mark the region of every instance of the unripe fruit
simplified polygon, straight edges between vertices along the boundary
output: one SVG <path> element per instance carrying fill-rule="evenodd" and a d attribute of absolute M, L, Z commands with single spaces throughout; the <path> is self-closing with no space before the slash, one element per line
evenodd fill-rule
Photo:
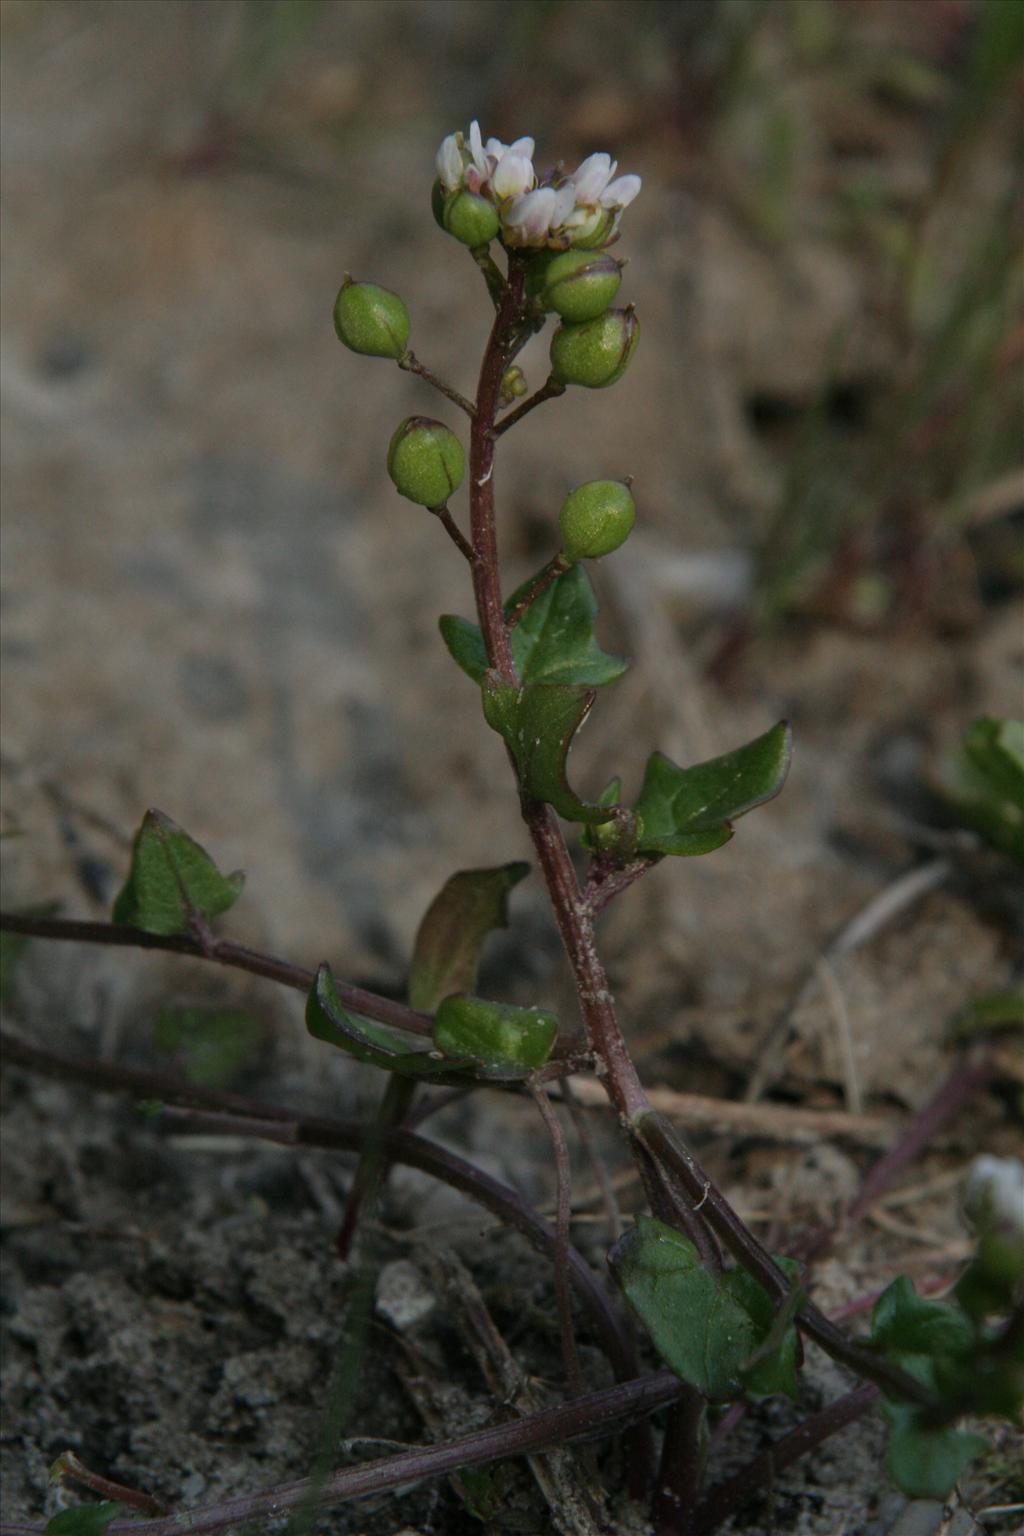
<path fill-rule="evenodd" d="M 621 264 L 613 257 L 605 253 L 593 253 L 583 250 L 570 250 L 556 255 L 546 269 L 541 296 L 546 308 L 554 311 L 571 323 L 581 323 L 601 316 L 613 302 L 621 283 Z"/>
<path fill-rule="evenodd" d="M 505 372 L 502 377 L 499 395 L 499 403 L 504 406 L 509 404 L 525 395 L 528 390 L 527 381 L 520 366 L 512 364 Z"/>
<path fill-rule="evenodd" d="M 397 294 L 370 283 L 354 282 L 347 273 L 334 305 L 334 324 L 339 340 L 356 353 L 398 360 L 406 353 L 411 321 L 405 304 Z"/>
<path fill-rule="evenodd" d="M 631 307 L 624 310 L 612 309 L 592 320 L 577 324 L 562 324 L 553 337 L 550 350 L 553 378 L 564 384 L 575 384 L 590 388 L 605 388 L 617 382 L 628 366 L 639 339 L 639 324 Z"/>
<path fill-rule="evenodd" d="M 499 217 L 494 204 L 464 188 L 446 202 L 442 216 L 443 228 L 461 242 L 472 248 L 486 245 L 497 236 L 499 229 Z"/>
<path fill-rule="evenodd" d="M 460 486 L 464 473 L 465 461 L 463 448 L 456 436 L 441 422 L 426 417 L 409 417 L 397 428 L 390 442 L 387 458 L 388 472 L 399 493 L 414 502 L 432 509 L 444 507 L 449 496 Z"/>
<path fill-rule="evenodd" d="M 600 480 L 586 483 L 574 489 L 565 500 L 559 514 L 559 521 L 565 558 L 573 562 L 585 558 L 599 558 L 610 553 L 622 545 L 634 525 L 636 513 L 635 504 L 628 486 L 618 481 Z"/>

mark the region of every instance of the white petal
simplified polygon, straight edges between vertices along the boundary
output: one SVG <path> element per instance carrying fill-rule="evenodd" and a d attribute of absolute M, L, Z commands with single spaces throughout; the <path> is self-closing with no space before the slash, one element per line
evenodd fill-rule
<path fill-rule="evenodd" d="M 639 176 L 631 174 L 619 177 L 606 186 L 600 197 L 600 205 L 606 208 L 624 208 L 630 205 L 641 189 L 642 182 Z"/>
<path fill-rule="evenodd" d="M 591 155 L 583 161 L 571 178 L 575 185 L 577 202 L 589 206 L 595 206 L 614 172 L 615 168 L 608 154 L 602 152 Z"/>
<path fill-rule="evenodd" d="M 473 160 L 481 175 L 486 178 L 491 170 L 484 152 L 478 120 L 474 120 L 470 126 L 470 147 Z"/>
<path fill-rule="evenodd" d="M 463 162 L 456 135 L 449 135 L 443 141 L 437 153 L 435 163 L 438 176 L 446 190 L 450 192 L 461 186 L 463 175 Z"/>
<path fill-rule="evenodd" d="M 485 151 L 488 156 L 496 161 L 500 159 L 509 148 L 501 141 L 493 137 L 487 140 L 485 146 Z"/>
<path fill-rule="evenodd" d="M 546 238 L 555 201 L 554 189 L 540 188 L 518 197 L 510 204 L 503 221 L 506 228 L 520 244 L 540 244 Z"/>
<path fill-rule="evenodd" d="M 551 223 L 551 228 L 559 228 L 574 210 L 576 198 L 576 190 L 574 185 L 571 181 L 555 192 L 555 203 Z"/>
<path fill-rule="evenodd" d="M 529 159 L 508 152 L 504 155 L 492 174 L 491 183 L 494 194 L 500 198 L 515 197 L 530 191 L 534 185 L 535 179 L 532 163 Z"/>
<path fill-rule="evenodd" d="M 531 137 L 522 137 L 513 142 L 509 147 L 509 151 L 511 154 L 523 157 L 532 161 L 535 151 L 535 140 Z"/>

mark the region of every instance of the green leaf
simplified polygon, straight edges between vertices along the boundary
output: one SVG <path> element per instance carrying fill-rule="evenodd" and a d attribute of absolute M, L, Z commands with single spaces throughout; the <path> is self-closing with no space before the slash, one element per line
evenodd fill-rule
<path fill-rule="evenodd" d="M 953 1037 L 957 1039 L 968 1038 L 987 1033 L 1014 1030 L 1019 1031 L 1024 1030 L 1024 993 L 990 993 L 974 999 L 968 1006 L 952 1030 Z"/>
<path fill-rule="evenodd" d="M 984 1436 L 961 1432 L 947 1426 L 935 1428 L 927 1427 L 922 1421 L 920 1408 L 903 1404 L 884 1404 L 883 1410 L 891 1426 L 885 1467 L 893 1481 L 907 1497 L 943 1499 L 949 1494 L 960 1476 L 970 1462 L 988 1448 L 988 1442 Z"/>
<path fill-rule="evenodd" d="M 107 1501 L 99 1503 L 64 1509 L 50 1519 L 45 1528 L 46 1536 L 102 1536 L 108 1524 L 127 1507 L 120 1501 Z"/>
<path fill-rule="evenodd" d="M 1024 862 L 1024 721 L 984 717 L 974 722 L 965 734 L 960 754 L 947 769 L 943 788 L 963 821 L 972 826 L 996 847 L 1020 862 Z"/>
<path fill-rule="evenodd" d="M 163 812 L 148 810 L 134 839 L 129 877 L 114 904 L 113 921 L 160 935 L 187 933 L 194 918 L 207 920 L 231 907 L 239 896 L 245 878 L 241 871 L 224 877 L 205 850 Z"/>
<path fill-rule="evenodd" d="M 486 1067 L 519 1075 L 539 1068 L 547 1061 L 557 1037 L 558 1021 L 554 1014 L 535 1008 L 524 1008 L 468 996 L 446 996 L 437 1010 L 433 1035 L 435 1046 L 447 1056 L 470 1059 Z"/>
<path fill-rule="evenodd" d="M 508 926 L 508 893 L 530 872 L 528 863 L 513 862 L 499 867 L 461 871 L 451 876 L 427 909 L 416 935 L 408 991 L 411 1007 L 432 1013 L 445 996 L 473 989 L 480 955 L 486 936 L 494 929 Z"/>
<path fill-rule="evenodd" d="M 565 685 L 531 684 L 518 689 L 498 679 L 492 671 L 484 675 L 482 690 L 484 715 L 489 725 L 505 738 L 515 760 L 523 792 L 532 799 L 548 802 L 565 820 L 583 822 L 608 821 L 607 807 L 583 802 L 569 786 L 566 776 L 566 760 L 574 736 L 588 715 L 594 700 L 593 691 Z"/>
<path fill-rule="evenodd" d="M 733 834 L 732 821 L 778 794 L 785 780 L 791 756 L 791 732 L 785 721 L 740 749 L 689 768 L 680 768 L 659 752 L 650 757 L 635 810 L 638 821 L 638 848 L 640 852 L 687 855 L 707 853 L 723 845 Z"/>
<path fill-rule="evenodd" d="M 510 635 L 513 659 L 519 679 L 524 683 L 554 683 L 599 687 L 618 679 L 628 667 L 628 660 L 602 652 L 592 632 L 598 608 L 590 579 L 583 565 L 576 565 L 554 579 L 530 605 Z M 479 627 L 463 619 L 445 614 L 440 621 L 441 634 L 455 662 L 475 681 L 481 683 L 489 664 Z M 535 576 L 515 591 L 505 604 L 506 615 L 512 612 L 536 580 Z"/>
<path fill-rule="evenodd" d="M 320 965 L 315 983 L 308 996 L 305 1016 L 307 1029 L 315 1038 L 342 1049 L 362 1062 L 405 1076 L 435 1077 L 458 1070 L 459 1063 L 441 1059 L 437 1052 L 421 1042 L 414 1043 L 397 1031 L 349 1011 L 340 1000 L 329 966 Z"/>
<path fill-rule="evenodd" d="M 973 1324 L 960 1307 L 930 1300 L 917 1295 L 912 1282 L 905 1276 L 900 1276 L 891 1283 L 877 1300 L 872 1311 L 871 1343 L 884 1354 L 930 1382 L 934 1376 L 924 1363 L 935 1359 L 944 1360 L 968 1354 L 974 1346 L 976 1334 Z"/>
<path fill-rule="evenodd" d="M 153 1043 L 158 1051 L 182 1058 L 185 1074 L 194 1083 L 208 1087 L 220 1087 L 231 1081 L 254 1059 L 264 1038 L 263 1027 L 247 1013 L 239 1009 L 164 1006 L 158 1014 Z"/>
<path fill-rule="evenodd" d="M 697 1249 L 685 1236 L 653 1218 L 639 1217 L 635 1227 L 622 1238 L 608 1258 L 618 1284 L 649 1333 L 659 1353 L 672 1370 L 712 1400 L 729 1401 L 747 1388 L 756 1396 L 783 1390 L 795 1394 L 799 1344 L 788 1315 L 777 1329 L 770 1297 L 742 1270 L 734 1270 L 717 1279 L 702 1264 Z"/>
<path fill-rule="evenodd" d="M 798 1370 L 802 1362 L 802 1347 L 794 1321 L 804 1300 L 804 1293 L 800 1283 L 800 1266 L 791 1259 L 779 1257 L 775 1260 L 793 1282 L 793 1288 L 784 1304 L 776 1311 L 769 1293 L 743 1269 L 738 1268 L 724 1276 L 723 1280 L 763 1332 L 761 1343 L 741 1366 L 741 1376 L 747 1395 L 756 1399 L 783 1393 L 796 1401 L 799 1393 Z"/>

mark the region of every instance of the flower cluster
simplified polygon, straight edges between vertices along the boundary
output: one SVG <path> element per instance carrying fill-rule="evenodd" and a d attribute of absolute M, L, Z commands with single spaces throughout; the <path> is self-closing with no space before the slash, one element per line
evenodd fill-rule
<path fill-rule="evenodd" d="M 525 136 L 508 145 L 492 137 L 483 142 L 478 122 L 471 123 L 468 141 L 460 132 L 445 137 L 436 156 L 436 166 L 442 206 L 450 207 L 464 192 L 492 208 L 497 216 L 501 239 L 507 247 L 545 247 L 555 250 L 604 247 L 615 237 L 623 210 L 636 198 L 642 183 L 637 175 L 616 176 L 617 166 L 605 152 L 589 155 L 570 176 L 556 171 L 539 183 L 533 164 L 534 140 Z"/>

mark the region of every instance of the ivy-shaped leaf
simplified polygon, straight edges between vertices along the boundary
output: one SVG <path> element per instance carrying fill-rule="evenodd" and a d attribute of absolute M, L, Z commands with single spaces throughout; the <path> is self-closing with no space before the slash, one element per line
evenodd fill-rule
<path fill-rule="evenodd" d="M 601 651 L 593 632 L 598 607 L 590 579 L 582 564 L 577 564 L 553 580 L 528 607 L 511 633 L 511 648 L 516 671 L 522 683 L 555 683 L 598 687 L 613 682 L 627 670 L 628 660 Z M 455 662 L 475 681 L 480 683 L 489 663 L 479 626 L 447 614 L 440 619 L 441 634 Z M 505 603 L 505 614 L 512 613 L 537 578 L 530 578 Z"/>
<path fill-rule="evenodd" d="M 779 794 L 786 777 L 791 757 L 791 732 L 785 721 L 740 749 L 688 768 L 680 768 L 659 752 L 652 755 L 648 762 L 640 795 L 634 808 L 638 823 L 637 848 L 641 853 L 687 855 L 707 853 L 724 844 L 733 834 L 732 821 Z"/>
<path fill-rule="evenodd" d="M 108 1524 L 127 1508 L 121 1501 L 107 1501 L 64 1509 L 50 1519 L 45 1528 L 45 1536 L 103 1536 Z"/>
<path fill-rule="evenodd" d="M 434 1043 L 447 1057 L 468 1058 L 484 1067 L 513 1076 L 524 1075 L 542 1066 L 550 1056 L 558 1034 L 558 1020 L 554 1014 L 535 1008 L 524 1008 L 463 995 L 447 996 L 438 1007 L 433 1033 Z"/>
<path fill-rule="evenodd" d="M 729 1401 L 747 1390 L 757 1397 L 780 1391 L 795 1394 L 799 1347 L 789 1311 L 778 1326 L 770 1298 L 745 1271 L 735 1270 L 716 1278 L 703 1265 L 696 1247 L 681 1233 L 654 1218 L 639 1217 L 634 1228 L 621 1239 L 609 1257 L 614 1277 L 668 1366 L 712 1401 Z M 795 1298 L 792 1309 L 794 1315 L 800 1299 Z"/>
<path fill-rule="evenodd" d="M 482 689 L 484 715 L 489 725 L 504 738 L 512 753 L 525 795 L 548 803 L 566 820 L 580 822 L 608 821 L 607 807 L 582 801 L 570 787 L 566 777 L 566 761 L 573 738 L 588 715 L 595 696 L 591 690 L 565 685 L 530 684 L 518 689 L 489 672 L 484 675 Z"/>
<path fill-rule="evenodd" d="M 126 883 L 114 902 L 113 921 L 162 936 L 187 933 L 195 917 L 206 921 L 233 906 L 241 891 L 245 877 L 240 871 L 224 877 L 208 853 L 178 825 L 157 809 L 147 811 L 133 842 L 130 871 Z"/>
<path fill-rule="evenodd" d="M 528 863 L 514 862 L 499 867 L 461 871 L 451 876 L 427 909 L 416 935 L 408 989 L 410 1006 L 429 1013 L 449 994 L 469 992 L 475 983 L 480 954 L 487 935 L 494 929 L 508 926 L 508 893 L 530 872 Z"/>
<path fill-rule="evenodd" d="M 907 1276 L 900 1276 L 893 1281 L 876 1301 L 872 1311 L 871 1342 L 875 1348 L 931 1383 L 931 1373 L 924 1369 L 922 1361 L 950 1358 L 971 1353 L 975 1340 L 975 1329 L 969 1317 L 958 1307 L 919 1296 Z"/>
<path fill-rule="evenodd" d="M 945 1499 L 969 1463 L 989 1448 L 985 1436 L 959 1431 L 949 1426 L 931 1427 L 924 1422 L 921 1409 L 910 1405 L 885 1403 L 882 1411 L 891 1425 L 886 1457 L 886 1468 L 895 1485 L 910 1498 Z"/>
<path fill-rule="evenodd" d="M 422 1042 L 413 1043 L 409 1037 L 348 1010 L 341 1001 L 329 967 L 321 964 L 315 983 L 308 996 L 305 1017 L 307 1029 L 317 1039 L 340 1048 L 360 1061 L 403 1076 L 439 1078 L 446 1074 L 458 1073 L 464 1062 L 448 1060 Z"/>

